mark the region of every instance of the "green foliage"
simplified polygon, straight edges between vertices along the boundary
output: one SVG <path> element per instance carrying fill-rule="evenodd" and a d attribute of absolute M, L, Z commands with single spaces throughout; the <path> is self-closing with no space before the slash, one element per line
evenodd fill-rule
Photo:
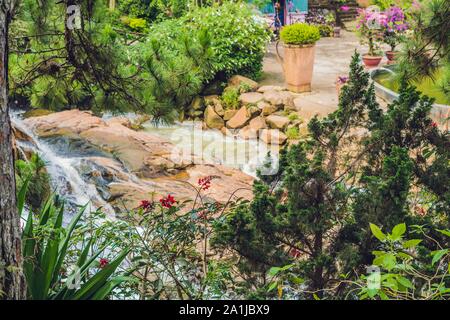
<path fill-rule="evenodd" d="M 35 210 L 40 208 L 44 202 L 50 195 L 50 178 L 45 168 L 45 163 L 37 153 L 33 153 L 29 160 L 16 160 L 15 165 L 16 180 L 17 190 L 22 190 L 27 183 L 27 199 L 27 203 L 31 208 Z"/>
<path fill-rule="evenodd" d="M 286 44 L 297 45 L 306 45 L 313 44 L 320 39 L 320 33 L 319 28 L 313 25 L 306 24 L 302 23 L 291 24 L 293 25 L 284 26 L 280 33 L 281 40 Z"/>
<path fill-rule="evenodd" d="M 300 119 L 299 115 L 297 114 L 299 113 L 293 112 L 288 115 L 288 119 L 291 121 L 295 121 Z"/>
<path fill-rule="evenodd" d="M 287 279 L 281 286 L 281 291 L 287 288 L 302 298 L 352 297 L 357 298 L 351 285 L 345 283 L 345 279 L 355 279 L 372 261 L 371 252 L 379 249 L 379 240 L 386 244 L 392 241 L 400 241 L 406 234 L 406 224 L 426 224 L 448 228 L 448 192 L 447 185 L 449 169 L 448 137 L 436 128 L 429 117 L 432 102 L 427 97 L 423 97 L 412 87 L 403 84 L 399 100 L 388 106 L 388 110 L 384 113 L 376 102 L 373 84 L 369 84 L 369 76 L 359 62 L 359 56 L 355 54 L 350 65 L 350 81 L 343 86 L 337 110 L 321 120 L 314 118 L 308 124 L 310 136 L 281 152 L 279 172 L 272 176 L 261 176 L 254 184 L 254 198 L 252 202 L 237 207 L 226 219 L 217 224 L 212 243 L 216 248 L 228 248 L 238 252 L 241 272 L 252 274 L 252 285 L 258 288 L 267 281 L 266 274 L 270 266 L 282 266 L 294 263 L 295 275 L 304 280 L 303 287 L 295 286 Z M 428 214 L 416 215 L 411 204 L 427 202 Z M 426 241 L 419 255 L 426 255 L 437 250 L 435 242 Z M 397 262 L 388 254 L 385 261 L 391 268 Z M 384 234 L 377 225 L 394 230 L 389 234 Z M 426 159 L 422 156 L 425 149 L 432 150 L 433 157 L 428 155 Z M 417 245 L 417 241 L 405 242 L 405 247 Z M 271 295 L 278 283 L 273 285 L 267 295 Z M 367 133 L 363 135 L 353 135 L 360 130 Z M 402 277 L 400 282 L 407 283 Z"/>
<path fill-rule="evenodd" d="M 128 26 L 134 31 L 138 32 L 142 32 L 147 31 L 148 28 L 147 21 L 141 18 L 135 18 L 123 17 L 122 16 L 121 21 Z"/>
<path fill-rule="evenodd" d="M 410 10 L 408 22 L 414 33 L 407 33 L 402 42 L 402 50 L 398 59 L 399 67 L 398 78 L 406 77 L 410 83 L 417 82 L 425 79 L 432 83 L 437 83 L 443 97 L 448 96 L 450 84 L 449 78 L 450 60 L 450 40 L 448 34 L 448 21 L 450 21 L 450 2 L 445 0 L 431 0 L 422 2 L 419 9 L 414 10 Z M 439 69 L 444 70 L 442 79 L 437 79 L 436 74 Z"/>
<path fill-rule="evenodd" d="M 182 15 L 186 12 L 188 8 L 189 2 L 185 0 L 120 0 L 119 2 L 118 9 L 120 12 L 135 18 L 140 18 L 144 19 L 149 22 L 153 22 L 157 20 L 180 17 Z"/>
<path fill-rule="evenodd" d="M 18 9 L 17 16 L 11 26 L 10 65 L 11 95 L 28 99 L 32 107 L 60 110 L 74 107 L 99 111 L 105 108 L 115 111 L 119 110 L 140 109 L 143 103 L 134 98 L 140 87 L 136 77 L 136 67 L 127 60 L 126 47 L 118 34 L 118 29 L 112 26 L 117 22 L 114 13 L 106 9 L 104 1 L 80 1 L 81 11 L 81 29 L 70 29 L 62 18 L 66 9 L 66 4 L 58 4 L 51 0 L 39 1 L 25 0 Z M 135 27 L 141 27 L 138 23 Z"/>
<path fill-rule="evenodd" d="M 211 78 L 211 65 L 212 55 L 210 34 L 205 30 L 201 30 L 193 34 L 179 28 L 176 42 L 165 42 L 157 40 L 162 34 L 154 33 L 147 43 L 135 46 L 133 54 L 135 58 L 143 67 L 141 75 L 147 85 L 147 89 L 142 93 L 146 112 L 153 115 L 155 121 L 163 120 L 168 121 L 176 119 L 188 106 L 194 97 L 200 93 L 205 82 Z M 159 29 L 160 33 L 171 32 L 176 29 Z M 178 25 L 177 21 L 171 21 L 171 24 Z"/>
<path fill-rule="evenodd" d="M 212 67 L 214 72 L 223 74 L 227 77 L 232 75 L 239 74 L 255 79 L 259 78 L 262 68 L 262 61 L 265 51 L 266 45 L 271 37 L 265 21 L 252 10 L 248 4 L 240 2 L 235 3 L 231 2 L 226 2 L 219 6 L 206 7 L 190 12 L 182 18 L 183 23 L 185 28 L 196 29 L 207 29 L 211 36 L 211 47 L 214 53 L 215 59 Z"/>
<path fill-rule="evenodd" d="M 319 24 L 321 25 L 317 25 L 317 27 L 319 30 L 320 36 L 323 37 L 329 37 L 333 36 L 334 32 L 334 29 L 332 25 L 324 24 Z"/>
<path fill-rule="evenodd" d="M 239 89 L 235 87 L 231 87 L 225 89 L 221 96 L 221 100 L 224 108 L 227 109 L 236 109 L 238 108 L 240 104 L 239 99 Z"/>
<path fill-rule="evenodd" d="M 379 266 L 381 273 L 361 276 L 357 281 L 357 285 L 360 289 L 358 293 L 360 299 L 399 299 L 406 300 L 423 299 L 428 300 L 439 299 L 448 299 L 450 295 L 450 272 L 448 260 L 450 249 L 448 249 L 448 239 L 441 241 L 436 239 L 420 226 L 412 226 L 412 230 L 422 239 L 406 239 L 406 225 L 402 223 L 394 226 L 391 232 L 383 236 L 380 250 L 373 251 L 374 256 L 373 265 Z M 439 246 L 440 250 L 434 250 L 422 258 L 417 255 L 424 249 L 423 244 L 430 240 Z M 381 231 L 377 226 L 370 225 L 374 234 L 379 240 Z M 436 230 L 448 238 L 450 234 L 450 230 Z"/>
<path fill-rule="evenodd" d="M 51 197 L 43 207 L 36 220 L 31 210 L 28 215 L 22 237 L 24 268 L 29 298 L 41 300 L 46 299 L 65 299 L 74 300 L 97 299 L 105 299 L 117 285 L 123 282 L 126 278 L 113 275 L 126 256 L 129 250 L 125 249 L 119 253 L 109 262 L 104 266 L 99 267 L 97 259 L 106 250 L 106 244 L 96 243 L 96 238 L 92 237 L 89 241 L 78 243 L 73 243 L 73 236 L 79 227 L 79 222 L 84 212 L 85 207 L 80 210 L 66 227 L 63 226 L 64 205 L 57 207 Z M 82 248 L 82 253 L 73 264 L 68 263 L 69 257 L 68 252 L 72 246 Z M 67 268 L 74 268 L 71 273 Z M 97 244 L 101 248 L 95 249 Z"/>
<path fill-rule="evenodd" d="M 299 130 L 298 126 L 294 126 L 292 127 L 287 129 L 286 131 L 286 135 L 288 138 L 289 139 L 297 139 L 301 136 L 299 134 Z"/>

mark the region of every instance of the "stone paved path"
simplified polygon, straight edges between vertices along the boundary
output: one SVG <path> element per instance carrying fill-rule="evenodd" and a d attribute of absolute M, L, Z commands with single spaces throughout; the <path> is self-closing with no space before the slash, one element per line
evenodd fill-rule
<path fill-rule="evenodd" d="M 322 116 L 327 114 L 336 109 L 338 101 L 335 82 L 338 75 L 343 75 L 348 74 L 349 66 L 350 61 L 355 49 L 360 53 L 364 53 L 367 49 L 360 45 L 355 33 L 349 32 L 342 30 L 340 38 L 323 38 L 319 40 L 316 46 L 316 53 L 312 83 L 312 92 L 299 94 L 301 107 L 300 114 L 306 120 L 317 113 Z M 264 85 L 285 85 L 282 67 L 277 58 L 275 44 L 271 42 L 263 64 L 263 77 L 259 84 Z M 281 43 L 279 46 L 280 55 L 283 56 L 283 49 Z"/>

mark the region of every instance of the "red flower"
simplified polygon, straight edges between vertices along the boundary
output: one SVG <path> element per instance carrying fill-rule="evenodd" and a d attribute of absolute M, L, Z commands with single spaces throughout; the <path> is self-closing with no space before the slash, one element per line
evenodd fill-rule
<path fill-rule="evenodd" d="M 201 177 L 198 181 L 198 184 L 201 188 L 202 190 L 206 190 L 210 188 L 212 177 L 210 176 L 202 178 Z"/>
<path fill-rule="evenodd" d="M 207 210 L 203 210 L 203 211 L 197 213 L 197 217 L 201 219 L 207 219 Z"/>
<path fill-rule="evenodd" d="M 301 254 L 300 250 L 293 248 L 289 251 L 289 255 L 294 258 L 298 258 L 300 255 Z"/>
<path fill-rule="evenodd" d="M 433 121 L 431 124 L 432 127 L 435 128 L 437 127 L 437 123 Z"/>
<path fill-rule="evenodd" d="M 107 264 L 108 266 L 109 260 L 105 258 L 104 258 L 100 258 L 99 263 L 100 268 L 104 268 Z"/>
<path fill-rule="evenodd" d="M 138 208 L 142 208 L 143 210 L 148 211 L 152 209 L 153 209 L 154 204 L 153 203 L 153 202 L 146 200 L 142 200 Z"/>
<path fill-rule="evenodd" d="M 176 201 L 175 201 L 174 197 L 169 194 L 168 196 L 159 200 L 162 206 L 166 208 L 171 208 Z"/>

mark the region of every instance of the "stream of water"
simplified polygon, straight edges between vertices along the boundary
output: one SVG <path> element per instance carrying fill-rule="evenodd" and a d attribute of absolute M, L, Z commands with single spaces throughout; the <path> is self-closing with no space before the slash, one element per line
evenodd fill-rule
<path fill-rule="evenodd" d="M 21 113 L 16 111 L 12 113 L 11 118 L 14 126 L 32 138 L 32 142 L 17 141 L 20 148 L 30 149 L 39 154 L 46 164 L 46 169 L 50 176 L 52 190 L 58 195 L 63 197 L 68 205 L 69 213 L 67 219 L 81 206 L 89 203 L 88 209 L 95 210 L 101 207 L 104 212 L 112 217 L 114 216 L 114 210 L 100 191 L 101 187 L 86 176 L 86 166 L 90 163 L 85 160 L 92 156 L 106 156 L 94 150 L 86 150 L 86 147 L 73 142 L 68 142 L 63 139 L 39 138 L 23 123 Z M 161 137 L 171 142 L 179 149 L 189 155 L 194 154 L 201 157 L 205 163 L 221 164 L 241 170 L 249 175 L 256 176 L 256 169 L 262 165 L 270 151 L 272 159 L 276 160 L 278 155 L 278 146 L 270 146 L 258 140 L 245 140 L 241 138 L 232 136 L 225 136 L 218 130 L 201 130 L 201 123 L 185 122 L 167 126 L 160 126 L 156 127 L 149 123 L 144 123 L 144 132 Z M 126 116 L 131 118 L 135 116 L 131 114 Z M 111 115 L 105 115 L 105 119 Z M 133 175 L 133 179 L 139 179 Z"/>
<path fill-rule="evenodd" d="M 180 149 L 187 154 L 193 154 L 199 156 L 208 163 L 221 164 L 230 167 L 238 169 L 249 175 L 256 177 L 256 170 L 262 166 L 266 160 L 269 152 L 274 163 L 278 160 L 279 146 L 275 145 L 268 145 L 261 141 L 256 139 L 250 139 L 246 140 L 236 136 L 225 136 L 218 130 L 203 130 L 200 122 L 188 121 L 169 126 L 155 126 L 149 122 L 144 124 L 145 132 L 167 139 Z"/>
<path fill-rule="evenodd" d="M 88 204 L 88 209 L 93 211 L 101 207 L 105 213 L 113 215 L 115 210 L 103 199 L 94 184 L 86 182 L 79 170 L 82 157 L 78 157 L 72 153 L 68 154 L 57 148 L 57 146 L 35 136 L 33 132 L 22 123 L 20 112 L 15 112 L 11 114 L 11 120 L 13 125 L 28 135 L 33 139 L 33 143 L 18 141 L 18 146 L 31 149 L 38 154 L 45 161 L 47 171 L 50 177 L 51 186 L 54 193 L 65 199 L 69 213 L 74 213 L 79 207 Z M 71 214 L 65 215 L 65 219 L 70 219 Z"/>

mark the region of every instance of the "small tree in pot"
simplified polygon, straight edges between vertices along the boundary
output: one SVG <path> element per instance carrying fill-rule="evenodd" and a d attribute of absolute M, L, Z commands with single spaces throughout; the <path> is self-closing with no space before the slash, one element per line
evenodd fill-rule
<path fill-rule="evenodd" d="M 294 92 L 304 92 L 311 91 L 311 84 L 315 53 L 315 44 L 320 38 L 320 34 L 319 30 L 316 26 L 300 23 L 286 26 L 281 30 L 280 37 L 284 44 L 284 59 L 283 66 L 288 89 Z"/>
<path fill-rule="evenodd" d="M 362 43 L 367 43 L 368 47 L 368 53 L 363 55 L 362 57 L 364 64 L 368 67 L 376 67 L 380 62 L 382 58 L 379 48 L 378 41 L 381 37 L 381 29 L 385 24 L 386 18 L 385 14 L 371 9 L 370 7 L 366 9 L 360 9 L 359 12 L 357 28 L 359 37 L 361 38 Z"/>

